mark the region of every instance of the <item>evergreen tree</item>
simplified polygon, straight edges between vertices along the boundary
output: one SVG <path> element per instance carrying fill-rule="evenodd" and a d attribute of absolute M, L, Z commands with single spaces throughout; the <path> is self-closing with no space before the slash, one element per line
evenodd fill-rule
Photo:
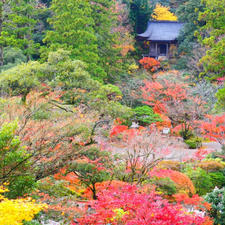
<path fill-rule="evenodd" d="M 215 1 L 208 0 L 204 0 L 205 7 L 204 11 L 199 14 L 199 20 L 205 23 L 205 24 L 201 29 L 199 33 L 199 41 L 207 48 L 206 54 L 201 60 L 202 64 L 203 62 L 204 72 L 200 75 L 206 75 L 212 79 L 220 77 L 224 77 L 225 71 L 225 14 L 225 0 L 213 0 Z"/>
<path fill-rule="evenodd" d="M 204 6 L 201 2 L 201 0 L 186 0 L 184 3 L 179 6 L 176 12 L 177 16 L 178 14 L 178 19 L 180 22 L 184 22 L 184 28 L 181 33 L 179 37 L 179 52 L 181 52 L 187 54 L 191 54 L 193 47 L 194 43 L 198 42 L 197 41 L 195 34 L 199 27 L 203 26 L 204 22 L 198 21 L 198 14 L 203 11 Z"/>
<path fill-rule="evenodd" d="M 88 1 L 76 0 L 53 0 L 50 8 L 53 13 L 53 17 L 48 20 L 53 30 L 47 32 L 47 34 L 44 40 L 47 44 L 47 47 L 51 47 L 48 49 L 55 50 L 62 48 L 72 51 L 72 57 L 83 61 L 88 63 L 88 70 L 97 77 L 104 78 L 106 74 L 104 72 L 98 64 L 99 63 L 98 46 L 97 40 L 95 32 L 93 28 L 95 23 L 92 17 L 92 12 L 91 5 Z M 44 47 L 42 57 L 47 55 L 49 51 Z"/>
<path fill-rule="evenodd" d="M 16 47 L 22 49 L 28 60 L 30 59 L 32 54 L 36 51 L 36 47 L 37 47 L 34 43 L 32 39 L 32 35 L 33 31 L 36 21 L 33 17 L 35 11 L 36 1 L 27 0 L 2 0 L 0 3 L 0 66 L 4 66 L 4 47 Z"/>
<path fill-rule="evenodd" d="M 116 19 L 117 21 L 117 16 L 115 12 L 115 1 L 105 0 L 93 0 L 91 6 L 92 11 L 91 16 L 94 20 L 94 24 L 93 28 L 95 32 L 97 40 L 98 46 L 98 54 L 100 58 L 100 64 L 108 76 L 108 80 L 113 81 L 118 74 L 121 73 L 122 67 L 120 49 L 119 45 L 120 45 L 118 37 L 118 32 L 116 28 L 117 26 Z"/>
<path fill-rule="evenodd" d="M 116 26 L 116 16 L 113 11 L 114 1 L 104 0 L 83 1 L 81 0 L 71 0 L 67 1 L 63 0 L 53 0 L 50 8 L 54 15 L 48 20 L 53 29 L 47 32 L 47 34 L 44 40 L 49 48 L 49 50 L 56 50 L 60 48 L 63 48 L 72 52 L 72 57 L 83 61 L 88 64 L 88 71 L 96 78 L 100 80 L 104 80 L 107 78 L 112 80 L 120 71 L 120 65 L 119 61 L 121 58 L 120 51 L 121 50 L 115 47 L 118 46 L 117 33 L 113 31 L 114 26 Z M 48 51 L 44 47 L 42 57 L 47 56 Z"/>
<path fill-rule="evenodd" d="M 150 15 L 152 14 L 153 10 L 153 4 L 152 6 L 149 0 L 124 0 L 124 3 L 126 3 L 130 9 L 130 20 L 134 28 L 134 33 L 136 34 L 144 32 L 146 28 L 148 20 L 150 19 Z"/>

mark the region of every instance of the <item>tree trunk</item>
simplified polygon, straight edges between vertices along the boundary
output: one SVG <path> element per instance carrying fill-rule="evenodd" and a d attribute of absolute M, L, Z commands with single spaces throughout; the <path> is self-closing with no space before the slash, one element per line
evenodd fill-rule
<path fill-rule="evenodd" d="M 2 32 L 3 22 L 3 8 L 4 0 L 1 4 L 0 2 L 0 38 L 2 36 Z M 0 44 L 0 66 L 3 66 L 4 61 L 3 54 L 3 44 Z"/>
<path fill-rule="evenodd" d="M 4 62 L 3 51 L 3 46 L 0 46 L 0 67 L 3 66 Z"/>
<path fill-rule="evenodd" d="M 94 200 L 98 200 L 97 199 L 96 191 L 95 184 L 93 184 L 92 193 L 93 196 L 92 196 Z"/>

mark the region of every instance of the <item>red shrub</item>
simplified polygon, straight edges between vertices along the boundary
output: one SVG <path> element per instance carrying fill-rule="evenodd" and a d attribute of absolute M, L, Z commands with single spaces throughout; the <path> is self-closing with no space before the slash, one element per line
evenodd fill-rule
<path fill-rule="evenodd" d="M 155 225 L 161 224 L 162 225 L 181 225 L 179 224 L 188 225 L 203 225 L 206 220 L 203 216 L 197 215 L 194 213 L 190 214 L 179 204 L 170 204 L 167 200 L 163 199 L 159 196 L 153 191 L 150 194 L 140 193 L 137 187 L 132 185 L 128 185 L 123 187 L 119 191 L 118 189 L 112 190 L 103 190 L 101 194 L 98 195 L 98 200 L 91 203 L 91 208 L 95 210 L 93 214 L 86 214 L 83 218 L 79 219 L 79 225 L 104 225 L 108 224 L 115 225 L 144 225 L 148 224 Z"/>
<path fill-rule="evenodd" d="M 148 70 L 152 72 L 156 71 L 160 66 L 160 62 L 157 60 L 153 58 L 149 57 L 144 57 L 143 59 L 139 60 L 139 63 L 147 70 Z"/>

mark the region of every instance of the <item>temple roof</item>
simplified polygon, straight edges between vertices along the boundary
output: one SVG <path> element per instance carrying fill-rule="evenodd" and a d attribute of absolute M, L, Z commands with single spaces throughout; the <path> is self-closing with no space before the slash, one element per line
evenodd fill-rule
<path fill-rule="evenodd" d="M 183 27 L 183 23 L 182 23 L 175 21 L 149 21 L 145 32 L 141 34 L 138 34 L 138 38 L 139 37 L 145 38 L 145 40 L 156 41 L 173 41 L 177 39 L 181 30 Z"/>

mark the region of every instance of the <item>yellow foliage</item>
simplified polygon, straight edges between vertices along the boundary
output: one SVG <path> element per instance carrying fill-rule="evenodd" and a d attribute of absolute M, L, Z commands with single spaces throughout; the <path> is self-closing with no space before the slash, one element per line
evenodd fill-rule
<path fill-rule="evenodd" d="M 134 63 L 132 64 L 128 67 L 128 73 L 130 74 L 136 72 L 138 70 L 139 66 Z"/>
<path fill-rule="evenodd" d="M 211 159 L 212 160 L 206 160 L 199 163 L 198 166 L 203 169 L 207 171 L 208 172 L 215 172 L 221 170 L 223 170 L 225 168 L 225 164 L 224 162 L 215 160 Z"/>
<path fill-rule="evenodd" d="M 164 169 L 169 169 L 173 170 L 180 171 L 181 166 L 180 162 L 176 161 L 166 160 L 164 160 L 160 162 L 159 163 L 157 166 L 157 168 Z"/>
<path fill-rule="evenodd" d="M 170 10 L 170 7 L 162 6 L 161 4 L 157 4 L 156 7 L 153 12 L 152 17 L 153 19 L 158 20 L 174 21 L 177 21 L 177 17 L 172 13 L 168 10 Z"/>
<path fill-rule="evenodd" d="M 0 224 L 3 225 L 22 225 L 24 220 L 25 221 L 31 221 L 34 217 L 34 215 L 38 213 L 43 209 L 47 207 L 45 204 L 39 204 L 34 202 L 36 201 L 29 198 L 25 199 L 20 199 L 10 200 L 6 198 L 0 194 Z M 2 186 L 0 186 L 0 193 L 3 193 L 8 191 L 7 189 Z"/>

